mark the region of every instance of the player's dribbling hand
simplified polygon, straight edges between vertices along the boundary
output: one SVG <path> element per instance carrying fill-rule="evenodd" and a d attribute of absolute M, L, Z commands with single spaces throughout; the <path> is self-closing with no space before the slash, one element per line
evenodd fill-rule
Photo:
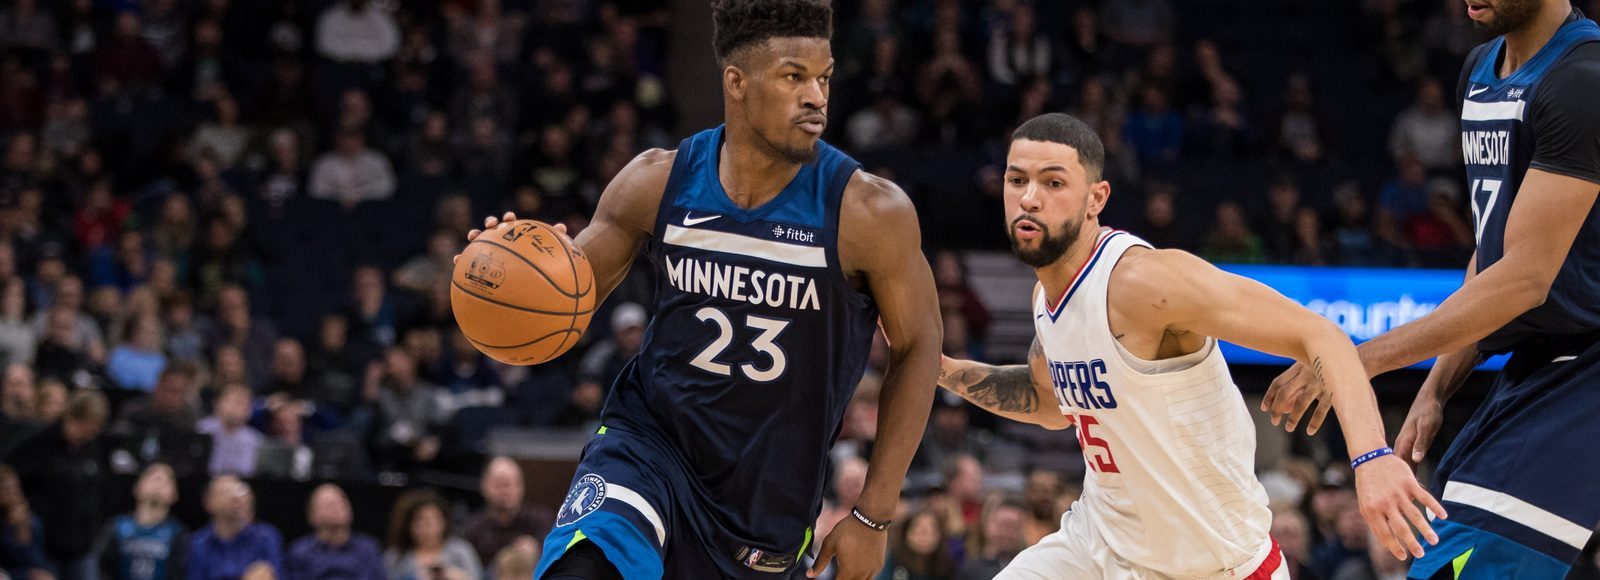
<path fill-rule="evenodd" d="M 1305 364 L 1297 362 L 1272 381 L 1261 403 L 1261 410 L 1269 413 L 1274 425 L 1282 424 L 1287 432 L 1294 432 L 1305 414 L 1313 404 L 1321 400 L 1307 425 L 1307 435 L 1314 435 L 1320 428 L 1332 407 L 1324 382 L 1316 379 L 1314 373 L 1306 372 Z"/>
<path fill-rule="evenodd" d="M 887 550 L 887 533 L 871 529 L 857 521 L 847 513 L 825 538 L 820 546 L 816 560 L 807 573 L 807 577 L 814 578 L 821 574 L 836 557 L 838 562 L 835 578 L 839 580 L 872 580 L 882 568 Z"/>
<path fill-rule="evenodd" d="M 1377 458 L 1361 465 L 1355 470 L 1356 490 L 1361 513 L 1372 531 L 1386 549 L 1398 559 L 1404 560 L 1408 554 L 1421 558 L 1425 552 L 1412 531 L 1413 526 L 1432 545 L 1436 545 L 1439 539 L 1417 503 L 1421 504 L 1442 520 L 1448 516 L 1442 505 L 1417 482 L 1408 465 L 1397 456 L 1391 455 Z"/>
<path fill-rule="evenodd" d="M 503 224 L 512 222 L 517 220 L 515 213 L 508 211 L 498 218 L 491 216 L 485 218 L 483 228 L 470 230 L 467 234 L 466 238 L 469 243 L 473 241 L 484 232 L 495 229 Z M 566 225 L 557 223 L 550 227 L 565 237 L 566 234 Z M 461 255 L 458 254 L 452 258 L 452 263 L 456 262 Z"/>
<path fill-rule="evenodd" d="M 1443 414 L 1443 404 L 1427 389 L 1423 389 L 1414 400 L 1396 440 L 1395 453 L 1414 467 L 1424 458 L 1434 439 L 1441 425 Z"/>

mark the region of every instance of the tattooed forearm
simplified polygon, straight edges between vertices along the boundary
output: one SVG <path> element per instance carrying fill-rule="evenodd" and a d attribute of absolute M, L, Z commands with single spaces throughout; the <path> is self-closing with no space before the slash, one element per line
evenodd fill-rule
<path fill-rule="evenodd" d="M 1316 378 L 1319 382 L 1325 382 L 1323 372 L 1323 365 L 1320 356 L 1313 358 L 1312 365 L 1312 369 Z"/>
<path fill-rule="evenodd" d="M 1039 397 L 1032 383 L 1031 374 L 1026 364 L 994 367 L 986 366 L 975 367 L 952 373 L 947 377 L 942 374 L 940 384 L 961 395 L 973 403 L 993 411 L 1020 413 L 1031 413 L 1038 409 Z"/>

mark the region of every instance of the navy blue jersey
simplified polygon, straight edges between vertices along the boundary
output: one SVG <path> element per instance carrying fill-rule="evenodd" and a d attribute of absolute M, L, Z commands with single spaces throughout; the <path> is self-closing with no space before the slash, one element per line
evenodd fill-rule
<path fill-rule="evenodd" d="M 737 208 L 723 190 L 717 173 L 724 129 L 718 127 L 682 141 L 665 190 L 647 252 L 656 273 L 656 313 L 646 331 L 641 351 L 620 375 L 601 416 L 606 427 L 661 440 L 689 474 L 691 500 L 705 511 L 686 515 L 749 544 L 801 547 L 818 513 L 830 449 L 839 432 L 845 407 L 864 371 L 878 313 L 870 297 L 852 286 L 839 266 L 839 208 L 845 187 L 860 164 L 821 141 L 818 153 L 773 200 L 751 209 Z"/>
<path fill-rule="evenodd" d="M 114 521 L 111 542 L 108 548 L 116 553 L 110 562 L 112 578 L 119 580 L 154 580 L 177 578 L 174 573 L 184 532 L 182 526 L 175 520 L 169 519 L 150 527 L 140 526 L 132 515 L 122 515 Z"/>
<path fill-rule="evenodd" d="M 1498 38 L 1477 48 L 1468 59 L 1460 85 L 1462 143 L 1477 242 L 1477 267 L 1480 272 L 1503 258 L 1507 218 L 1515 201 L 1524 175 L 1530 167 L 1600 183 L 1600 117 L 1591 101 L 1600 89 L 1600 36 L 1595 22 L 1575 13 L 1535 56 L 1506 78 L 1498 78 L 1497 69 L 1503 58 L 1504 38 Z M 1481 350 L 1497 352 L 1513 349 L 1520 341 L 1537 336 L 1578 334 L 1600 330 L 1600 207 L 1572 208 L 1588 215 L 1543 305 L 1528 311 L 1480 342 Z"/>

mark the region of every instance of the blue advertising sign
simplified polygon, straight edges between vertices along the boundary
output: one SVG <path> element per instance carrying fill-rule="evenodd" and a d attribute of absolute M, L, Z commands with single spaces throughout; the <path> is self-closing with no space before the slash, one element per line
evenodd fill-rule
<path fill-rule="evenodd" d="M 1221 264 L 1221 269 L 1264 283 L 1305 307 L 1333 321 L 1358 344 L 1432 311 L 1462 284 L 1463 272 L 1459 270 L 1440 270 L 1242 265 Z M 1223 352 L 1229 362 L 1237 364 L 1288 365 L 1289 360 L 1223 342 Z M 1507 358 L 1503 355 L 1489 359 L 1479 366 L 1479 370 L 1498 370 Z M 1421 369 L 1431 368 L 1432 359 L 1411 367 Z"/>

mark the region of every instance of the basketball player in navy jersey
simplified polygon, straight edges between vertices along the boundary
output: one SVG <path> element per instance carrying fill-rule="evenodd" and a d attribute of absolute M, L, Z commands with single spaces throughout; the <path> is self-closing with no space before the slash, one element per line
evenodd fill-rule
<path fill-rule="evenodd" d="M 812 573 L 820 573 L 836 556 L 839 579 L 864 580 L 878 573 L 886 552 L 886 528 L 930 410 L 940 358 L 941 327 L 932 275 L 920 248 L 920 234 L 913 206 L 898 186 L 860 171 L 858 163 L 819 139 L 825 127 L 833 62 L 830 45 L 832 15 L 828 0 L 720 0 L 713 2 L 715 51 L 721 67 L 725 125 L 691 136 L 676 151 L 648 150 L 626 166 L 604 191 L 592 222 L 575 240 L 594 267 L 601 300 L 620 282 L 641 248 L 656 271 L 656 311 L 639 354 L 624 369 L 605 404 L 600 432 L 588 443 L 535 575 L 539 578 L 797 578 L 804 570 L 829 468 L 828 452 L 839 431 L 844 409 L 863 373 L 874 329 L 881 323 L 892 353 L 882 393 L 878 434 L 864 490 L 852 511 L 821 544 Z M 489 231 L 515 216 L 485 222 Z"/>
<path fill-rule="evenodd" d="M 1441 423 L 1444 405 L 1485 353 L 1512 353 L 1488 395 L 1439 462 L 1435 486 L 1452 519 L 1434 523 L 1442 542 L 1409 569 L 1411 578 L 1488 578 L 1563 579 L 1600 520 L 1600 331 L 1600 138 L 1600 41 L 1600 28 L 1564 0 L 1466 0 L 1464 8 L 1479 29 L 1497 37 L 1472 51 L 1459 78 L 1462 142 L 1478 245 L 1463 287 L 1430 314 L 1360 345 L 1362 364 L 1370 377 L 1437 356 L 1396 441 L 1396 453 L 1416 463 L 1424 457 Z M 1275 381 L 1263 404 L 1293 428 L 1324 388 L 1296 366 Z M 1320 404 L 1307 427 L 1314 432 L 1325 412 Z"/>

